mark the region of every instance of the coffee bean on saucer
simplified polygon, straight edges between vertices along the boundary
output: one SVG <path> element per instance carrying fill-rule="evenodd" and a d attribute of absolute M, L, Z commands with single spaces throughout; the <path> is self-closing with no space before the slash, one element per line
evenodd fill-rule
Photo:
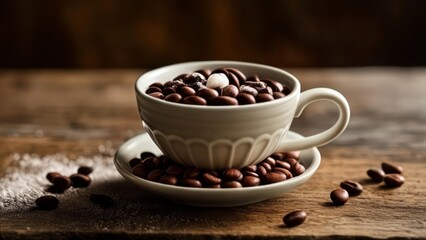
<path fill-rule="evenodd" d="M 165 174 L 167 175 L 163 175 L 159 180 L 160 183 L 162 183 L 170 185 L 176 185 L 178 181 L 177 177 L 173 175 Z"/>
<path fill-rule="evenodd" d="M 140 159 L 143 160 L 144 160 L 149 157 L 156 157 L 154 156 L 156 155 L 151 152 L 142 152 L 140 155 Z"/>
<path fill-rule="evenodd" d="M 289 179 L 293 177 L 293 174 L 287 169 L 279 167 L 275 167 L 271 170 L 274 172 L 279 172 L 284 174 L 285 176 L 286 174 L 286 179 Z"/>
<path fill-rule="evenodd" d="M 49 172 L 48 174 L 47 172 L 46 178 L 47 178 L 49 182 L 53 183 L 53 179 L 56 177 L 61 176 L 61 174 L 57 172 Z"/>
<path fill-rule="evenodd" d="M 402 174 L 403 173 L 403 169 L 402 166 L 400 166 L 384 162 L 383 162 L 381 166 L 382 166 L 383 171 L 387 174 L 394 173 L 398 174 Z"/>
<path fill-rule="evenodd" d="M 240 170 L 234 168 L 230 168 L 225 170 L 224 169 L 222 176 L 223 174 L 223 179 L 229 181 L 240 181 L 243 177 L 243 176 Z"/>
<path fill-rule="evenodd" d="M 354 196 L 359 195 L 362 193 L 363 189 L 362 185 L 357 182 L 349 180 L 348 180 L 341 182 L 340 185 L 341 188 L 346 190 L 348 192 L 349 196 Z"/>
<path fill-rule="evenodd" d="M 61 175 L 59 176 L 55 176 L 57 177 L 53 178 L 53 184 L 55 188 L 58 192 L 62 192 L 71 187 L 72 182 L 70 178 L 66 176 Z"/>
<path fill-rule="evenodd" d="M 166 169 L 166 173 L 170 175 L 174 175 L 177 176 L 182 175 L 185 171 L 185 169 L 182 165 L 174 164 L 170 166 Z"/>
<path fill-rule="evenodd" d="M 242 184 L 240 182 L 236 181 L 223 181 L 221 185 L 222 188 L 241 188 L 242 186 Z"/>
<path fill-rule="evenodd" d="M 96 204 L 98 204 L 103 208 L 105 209 L 113 207 L 115 204 L 114 200 L 109 196 L 104 194 L 90 194 L 89 199 L 92 202 Z"/>
<path fill-rule="evenodd" d="M 173 102 L 178 103 L 182 101 L 182 96 L 178 93 L 172 93 L 170 94 L 165 97 L 165 101 Z"/>
<path fill-rule="evenodd" d="M 82 188 L 87 187 L 89 186 L 91 182 L 91 178 L 88 176 L 81 174 L 73 174 L 69 177 L 72 183 L 72 186 L 75 188 Z"/>
<path fill-rule="evenodd" d="M 35 200 L 36 205 L 41 209 L 46 210 L 52 210 L 57 208 L 59 204 L 59 201 L 57 197 L 47 195 L 45 196 L 40 197 Z"/>
<path fill-rule="evenodd" d="M 245 175 L 241 181 L 242 186 L 245 187 L 249 187 L 256 186 L 260 185 L 260 181 L 261 182 L 259 178 L 254 176 L 246 175 L 246 177 Z"/>
<path fill-rule="evenodd" d="M 330 193 L 330 197 L 334 205 L 340 206 L 338 205 L 343 205 L 348 201 L 349 197 L 349 193 L 344 189 L 340 189 L 342 188 L 334 190 Z"/>
<path fill-rule="evenodd" d="M 77 173 L 85 175 L 88 175 L 93 172 L 93 167 L 87 166 L 80 166 L 77 171 Z"/>
<path fill-rule="evenodd" d="M 216 90 L 209 88 L 203 88 L 198 91 L 198 96 L 202 97 L 204 99 L 209 103 L 215 98 L 219 96 L 219 94 Z"/>
<path fill-rule="evenodd" d="M 283 169 L 291 170 L 291 165 L 287 162 L 279 160 L 277 160 L 276 163 L 276 167 L 285 168 Z"/>
<path fill-rule="evenodd" d="M 244 93 L 239 93 L 236 97 L 237 100 L 239 105 L 243 105 L 254 104 L 256 103 L 256 99 L 255 98 L 252 94 Z"/>
<path fill-rule="evenodd" d="M 367 175 L 370 177 L 373 182 L 379 183 L 383 181 L 385 176 L 385 172 L 381 169 L 377 168 L 372 168 L 367 171 Z"/>
<path fill-rule="evenodd" d="M 201 176 L 201 180 L 204 184 L 209 185 L 213 185 L 220 184 L 222 181 L 223 180 L 215 176 L 214 175 L 214 174 L 207 172 L 205 173 Z"/>
<path fill-rule="evenodd" d="M 283 221 L 286 226 L 290 227 L 294 227 L 299 225 L 303 223 L 306 219 L 307 215 L 305 211 L 300 210 L 296 210 L 296 211 L 291 212 L 284 216 Z"/>
<path fill-rule="evenodd" d="M 253 164 L 248 166 L 247 166 L 243 168 L 242 167 L 242 171 L 256 172 L 257 167 L 258 166 Z"/>
<path fill-rule="evenodd" d="M 287 179 L 286 175 L 280 172 L 268 172 L 265 177 L 265 181 L 268 183 L 275 183 L 283 181 Z"/>
<path fill-rule="evenodd" d="M 264 178 L 268 172 L 267 171 L 264 166 L 259 165 L 258 167 L 257 165 L 257 168 L 256 172 L 259 176 L 260 178 Z"/>
<path fill-rule="evenodd" d="M 305 171 L 305 167 L 301 164 L 297 163 L 292 166 L 292 171 L 295 176 L 298 176 L 304 173 Z"/>
<path fill-rule="evenodd" d="M 190 187 L 194 187 L 199 188 L 203 187 L 202 183 L 199 180 L 191 178 L 186 178 L 181 181 L 181 185 L 183 186 Z"/>
<path fill-rule="evenodd" d="M 388 174 L 384 177 L 384 181 L 387 187 L 394 188 L 400 187 L 400 186 L 404 184 L 405 180 L 404 176 L 400 175 L 401 174 L 391 173 L 393 174 Z"/>
<path fill-rule="evenodd" d="M 146 166 L 142 164 L 140 164 L 136 165 L 136 166 L 132 168 L 132 174 L 141 178 L 147 178 L 148 173 L 149 175 L 149 170 Z"/>
<path fill-rule="evenodd" d="M 165 171 L 161 169 L 155 169 L 150 172 L 149 173 L 147 176 L 147 180 L 154 181 L 154 182 L 158 182 L 161 177 L 165 174 Z"/>
<path fill-rule="evenodd" d="M 238 88 L 234 85 L 229 85 L 227 86 L 222 89 L 221 90 L 221 96 L 228 96 L 234 98 L 239 94 L 239 92 Z"/>
<path fill-rule="evenodd" d="M 190 178 L 197 179 L 200 174 L 200 170 L 198 168 L 193 167 L 185 169 L 185 170 L 183 174 L 183 178 Z"/>

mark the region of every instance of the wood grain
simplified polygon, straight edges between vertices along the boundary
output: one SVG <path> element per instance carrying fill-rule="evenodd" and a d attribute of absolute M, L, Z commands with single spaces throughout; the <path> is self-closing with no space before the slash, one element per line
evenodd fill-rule
<path fill-rule="evenodd" d="M 66 216 L 56 216 L 54 223 L 43 219 L 33 219 L 31 213 L 0 215 L 0 239 L 19 238 L 43 239 L 50 237 L 65 239 L 105 238 L 124 239 L 144 238 L 149 239 L 280 239 L 284 237 L 291 239 L 366 239 L 403 238 L 426 239 L 426 178 L 424 174 L 426 151 L 425 129 L 426 115 L 426 98 L 423 92 L 426 87 L 426 68 L 352 68 L 347 69 L 289 69 L 301 80 L 303 89 L 318 87 L 328 87 L 336 89 L 346 96 L 351 106 L 352 118 L 348 129 L 338 140 L 320 149 L 322 156 L 321 166 L 313 178 L 300 189 L 275 199 L 243 207 L 214 209 L 183 206 L 132 191 L 124 180 L 108 183 L 111 188 L 129 192 L 129 202 L 140 202 L 141 209 L 133 212 L 126 212 L 126 203 L 121 203 L 117 210 L 95 219 L 76 209 L 73 215 L 79 220 L 71 223 Z M 143 131 L 137 113 L 133 87 L 135 79 L 144 71 L 136 70 L 36 70 L 14 71 L 16 70 L 0 71 L 0 163 L 2 171 L 6 170 L 12 153 L 36 153 L 40 155 L 64 153 L 72 157 L 93 155 L 99 153 L 99 146 L 110 145 L 114 148 L 130 137 Z M 331 105 L 319 103 L 307 108 L 301 118 L 295 120 L 292 129 L 306 135 L 321 131 L 331 125 L 336 118 L 337 110 Z M 406 183 L 398 189 L 388 189 L 379 184 L 370 183 L 366 176 L 367 169 L 380 166 L 382 160 L 401 164 L 405 170 Z M 352 197 L 344 207 L 331 206 L 329 200 L 329 192 L 337 187 L 345 178 L 360 181 L 366 190 L 358 197 Z M 305 209 L 308 214 L 307 221 L 299 227 L 287 228 L 282 225 L 282 216 L 295 209 Z M 122 214 L 128 214 L 128 218 L 117 224 L 116 218 L 123 219 Z"/>

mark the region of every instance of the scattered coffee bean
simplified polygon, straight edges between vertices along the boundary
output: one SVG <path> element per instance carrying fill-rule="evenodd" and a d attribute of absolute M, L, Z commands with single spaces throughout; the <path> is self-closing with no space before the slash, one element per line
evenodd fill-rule
<path fill-rule="evenodd" d="M 57 176 L 54 178 L 53 179 L 54 190 L 60 192 L 62 192 L 66 190 L 70 187 L 72 183 L 70 178 L 66 176 L 60 175 L 61 176 Z"/>
<path fill-rule="evenodd" d="M 93 168 L 89 166 L 80 166 L 77 171 L 77 173 L 85 175 L 88 175 L 93 172 Z"/>
<path fill-rule="evenodd" d="M 182 74 L 163 84 L 158 82 L 151 84 L 145 92 L 147 94 L 155 98 L 162 99 L 170 102 L 199 105 L 219 105 L 223 106 L 230 105 L 242 105 L 251 104 L 269 101 L 284 97 L 291 91 L 288 87 L 279 82 L 269 79 L 262 79 L 261 81 L 257 75 L 246 77 L 240 70 L 233 68 L 219 68 L 212 71 L 208 69 L 203 69 L 187 74 Z"/>
<path fill-rule="evenodd" d="M 363 189 L 362 185 L 359 183 L 354 181 L 348 180 L 341 182 L 340 185 L 341 188 L 346 190 L 348 192 L 349 196 L 354 196 L 359 195 L 362 193 Z"/>
<path fill-rule="evenodd" d="M 404 184 L 405 180 L 404 176 L 394 173 L 390 173 L 392 174 L 388 174 L 384 177 L 384 181 L 387 187 L 394 188 L 400 187 L 400 186 Z"/>
<path fill-rule="evenodd" d="M 61 176 L 61 174 L 57 172 L 50 172 L 46 175 L 46 179 L 47 178 L 49 182 L 53 183 L 53 179 L 56 177 Z"/>
<path fill-rule="evenodd" d="M 337 190 L 333 190 L 330 194 L 330 197 L 334 205 L 340 206 L 338 205 L 343 205 L 348 201 L 349 197 L 349 193 L 344 189 L 335 189 Z"/>
<path fill-rule="evenodd" d="M 372 168 L 367 171 L 367 175 L 370 177 L 373 182 L 379 183 L 383 181 L 385 176 L 385 172 L 381 169 L 377 168 Z"/>
<path fill-rule="evenodd" d="M 299 225 L 303 223 L 306 219 L 307 215 L 305 211 L 300 210 L 296 210 L 296 211 L 291 212 L 284 216 L 283 219 L 284 224 L 289 227 L 294 227 Z"/>
<path fill-rule="evenodd" d="M 73 174 L 69 177 L 72 183 L 72 186 L 75 188 L 82 188 L 87 187 L 89 186 L 91 182 L 91 178 L 88 176 L 81 174 L 80 174 L 76 173 L 78 174 Z"/>
<path fill-rule="evenodd" d="M 57 208 L 59 204 L 59 201 L 57 197 L 47 195 L 45 196 L 40 197 L 35 200 L 36 205 L 41 209 L 46 210 L 52 210 Z"/>
<path fill-rule="evenodd" d="M 383 171 L 387 174 L 395 173 L 398 174 L 402 174 L 403 172 L 403 168 L 400 166 L 394 165 L 389 163 L 383 162 L 381 166 L 382 166 Z"/>
<path fill-rule="evenodd" d="M 90 194 L 89 199 L 92 202 L 96 204 L 98 204 L 103 208 L 105 209 L 113 207 L 115 204 L 114 200 L 109 196 L 104 194 Z"/>

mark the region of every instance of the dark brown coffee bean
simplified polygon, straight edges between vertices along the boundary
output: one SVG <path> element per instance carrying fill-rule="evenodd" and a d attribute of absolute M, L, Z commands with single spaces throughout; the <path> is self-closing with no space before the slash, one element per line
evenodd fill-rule
<path fill-rule="evenodd" d="M 46 210 L 52 210 L 57 208 L 59 204 L 59 199 L 53 196 L 49 196 L 47 195 L 45 196 L 40 197 L 35 200 L 36 205 L 41 209 Z"/>
<path fill-rule="evenodd" d="M 225 170 L 224 169 L 222 176 L 223 174 L 223 179 L 229 181 L 240 181 L 243 177 L 243 176 L 240 170 L 234 168 L 230 168 Z"/>
<path fill-rule="evenodd" d="M 71 187 L 71 181 L 69 177 L 60 175 L 62 176 L 57 176 L 54 178 L 53 179 L 53 185 L 56 187 L 54 188 L 60 192 L 62 192 Z"/>
<path fill-rule="evenodd" d="M 145 159 L 142 162 L 142 164 L 146 166 L 149 170 L 152 170 L 160 167 L 161 163 L 160 159 L 156 157 L 149 157 Z"/>
<path fill-rule="evenodd" d="M 256 96 L 256 101 L 259 102 L 266 102 L 274 100 L 273 96 L 271 94 L 267 93 L 261 93 Z"/>
<path fill-rule="evenodd" d="M 170 166 L 166 169 L 166 173 L 170 175 L 178 176 L 183 174 L 185 170 L 185 169 L 182 165 L 176 164 L 174 164 Z"/>
<path fill-rule="evenodd" d="M 239 83 L 239 85 L 243 85 L 244 84 L 246 80 L 246 76 L 239 70 L 235 68 L 226 68 L 226 70 L 230 73 L 234 74 L 238 79 Z"/>
<path fill-rule="evenodd" d="M 281 92 L 274 92 L 272 95 L 274 99 L 279 99 L 285 97 L 285 94 Z"/>
<path fill-rule="evenodd" d="M 211 102 L 212 105 L 220 106 L 227 105 L 238 105 L 238 101 L 234 98 L 227 96 L 221 96 L 214 98 Z"/>
<path fill-rule="evenodd" d="M 275 159 L 271 157 L 268 157 L 262 161 L 265 162 L 271 166 L 272 167 L 274 167 L 276 165 L 276 161 Z"/>
<path fill-rule="evenodd" d="M 247 76 L 246 81 L 253 82 L 259 82 L 260 81 L 260 77 L 259 79 L 258 75 L 253 75 L 248 77 Z"/>
<path fill-rule="evenodd" d="M 132 174 L 141 178 L 147 178 L 147 176 L 149 172 L 148 166 L 147 168 L 146 166 L 142 164 L 139 164 L 135 166 L 132 169 Z"/>
<path fill-rule="evenodd" d="M 242 85 L 241 87 L 240 85 L 240 93 L 246 93 L 254 96 L 255 98 L 258 94 L 258 91 L 254 88 L 246 85 Z"/>
<path fill-rule="evenodd" d="M 182 186 L 191 187 L 195 187 L 199 188 L 203 187 L 202 183 L 199 180 L 191 178 L 187 178 L 182 180 L 181 179 L 181 184 Z"/>
<path fill-rule="evenodd" d="M 69 177 L 72 183 L 72 186 L 75 188 L 82 188 L 87 187 L 89 186 L 91 182 L 91 178 L 88 176 L 81 174 L 73 174 Z"/>
<path fill-rule="evenodd" d="M 341 182 L 340 185 L 341 188 L 346 190 L 348 192 L 349 196 L 354 196 L 359 195 L 362 193 L 363 189 L 362 185 L 359 183 L 354 181 L 348 180 Z"/>
<path fill-rule="evenodd" d="M 385 172 L 381 169 L 375 168 L 371 169 L 370 168 L 367 172 L 367 174 L 371 179 L 374 182 L 379 183 L 383 181 L 385 176 Z"/>
<path fill-rule="evenodd" d="M 197 82 L 193 83 L 187 85 L 192 88 L 197 92 L 201 89 L 203 88 L 207 88 L 206 87 L 202 82 Z"/>
<path fill-rule="evenodd" d="M 237 89 L 237 91 L 240 86 L 239 80 L 237 76 L 231 72 L 228 71 L 228 75 L 227 76 L 229 81 L 229 85 L 235 86 Z"/>
<path fill-rule="evenodd" d="M 185 169 L 185 171 L 183 175 L 183 178 L 194 178 L 194 179 L 198 177 L 200 174 L 200 170 L 198 168 L 192 167 L 193 168 L 189 168 Z"/>
<path fill-rule="evenodd" d="M 215 89 L 207 88 L 203 88 L 198 91 L 197 95 L 203 98 L 208 102 L 210 103 L 213 99 L 219 96 L 219 94 Z"/>
<path fill-rule="evenodd" d="M 205 99 L 198 96 L 188 96 L 184 98 L 182 102 L 185 104 L 198 105 L 207 105 L 207 101 Z"/>
<path fill-rule="evenodd" d="M 256 172 L 259 176 L 260 178 L 264 178 L 268 172 L 267 171 L 265 168 L 265 167 L 258 165 L 257 168 Z"/>
<path fill-rule="evenodd" d="M 211 73 L 211 70 L 209 69 L 201 69 L 194 72 L 197 72 L 203 75 L 205 79 L 207 79 Z"/>
<path fill-rule="evenodd" d="M 243 168 L 242 167 L 242 171 L 245 171 L 256 172 L 257 166 L 258 165 L 253 164 L 248 166 L 247 166 Z"/>
<path fill-rule="evenodd" d="M 177 76 L 172 80 L 174 81 L 181 80 L 185 79 L 188 74 L 184 73 L 182 74 L 181 74 Z"/>
<path fill-rule="evenodd" d="M 221 185 L 222 188 L 241 188 L 242 186 L 240 182 L 236 181 L 223 181 Z"/>
<path fill-rule="evenodd" d="M 188 74 L 188 75 L 184 77 L 183 81 L 185 82 L 183 83 L 189 84 L 199 82 L 205 81 L 206 79 L 203 74 L 196 72 L 192 72 L 194 73 Z"/>
<path fill-rule="evenodd" d="M 383 162 L 381 166 L 382 166 L 383 171 L 387 174 L 393 173 L 402 174 L 403 172 L 403 168 L 400 166 L 384 162 Z"/>
<path fill-rule="evenodd" d="M 293 227 L 297 226 L 301 224 L 306 220 L 307 216 L 306 212 L 301 210 L 297 210 L 287 214 L 283 217 L 283 221 L 285 225 L 289 227 Z"/>
<path fill-rule="evenodd" d="M 334 205 L 343 205 L 347 202 L 349 198 L 349 194 L 346 190 L 342 189 L 335 189 L 337 190 L 333 190 L 330 194 L 330 197 Z"/>
<path fill-rule="evenodd" d="M 259 163 L 258 166 L 262 166 L 267 170 L 265 171 L 270 172 L 272 169 L 271 165 L 270 165 L 266 162 L 262 161 L 264 162 Z"/>
<path fill-rule="evenodd" d="M 130 160 L 129 163 L 130 168 L 132 168 L 141 163 L 142 161 L 142 160 L 138 158 L 134 158 Z"/>
<path fill-rule="evenodd" d="M 394 188 L 400 187 L 400 186 L 404 184 L 405 180 L 405 179 L 402 175 L 394 173 L 390 174 L 385 175 L 384 180 L 385 183 L 387 187 Z"/>
<path fill-rule="evenodd" d="M 283 169 L 291 170 L 291 166 L 288 162 L 280 161 L 276 161 L 276 167 L 285 168 Z"/>
<path fill-rule="evenodd" d="M 268 172 L 265 177 L 266 184 L 267 183 L 274 183 L 283 181 L 287 179 L 286 175 L 280 172 Z"/>
<path fill-rule="evenodd" d="M 162 92 L 153 92 L 149 94 L 149 96 L 160 99 L 164 99 L 164 94 L 163 96 Z"/>
<path fill-rule="evenodd" d="M 268 86 L 264 88 L 256 88 L 256 90 L 257 90 L 259 94 L 263 93 L 271 95 L 273 99 L 272 93 L 273 95 L 273 93 L 272 89 Z"/>
<path fill-rule="evenodd" d="M 265 83 L 270 87 L 272 88 L 273 92 L 282 92 L 284 89 L 283 85 L 280 83 L 276 81 L 269 79 L 262 79 L 261 81 Z"/>
<path fill-rule="evenodd" d="M 267 84 L 261 81 L 246 81 L 245 84 L 245 86 L 248 86 L 254 88 L 266 88 L 267 86 Z"/>
<path fill-rule="evenodd" d="M 282 91 L 285 95 L 289 95 L 291 93 L 291 89 L 288 87 L 283 85 L 283 91 Z"/>
<path fill-rule="evenodd" d="M 256 172 L 248 171 L 242 171 L 244 177 L 245 176 L 251 176 L 259 178 L 259 176 Z"/>
<path fill-rule="evenodd" d="M 239 94 L 239 91 L 237 87 L 233 85 L 229 85 L 227 86 L 222 89 L 221 90 L 221 96 L 228 96 L 234 98 Z"/>
<path fill-rule="evenodd" d="M 294 176 L 298 176 L 304 173 L 305 172 L 305 168 L 302 164 L 298 163 L 297 163 L 293 165 L 292 168 L 292 172 Z"/>
<path fill-rule="evenodd" d="M 176 89 L 172 87 L 166 87 L 168 88 L 164 88 L 163 87 L 162 92 L 165 97 L 165 99 L 166 99 L 168 95 L 175 93 L 176 93 Z"/>
<path fill-rule="evenodd" d="M 50 172 L 46 175 L 46 179 L 47 178 L 49 182 L 53 183 L 53 179 L 56 177 L 61 176 L 61 174 L 57 172 Z"/>
<path fill-rule="evenodd" d="M 146 91 L 147 94 L 150 94 L 156 92 L 162 93 L 162 89 L 157 87 L 149 87 Z"/>
<path fill-rule="evenodd" d="M 214 185 L 219 184 L 223 181 L 221 179 L 215 176 L 210 173 L 205 173 L 201 176 L 201 180 L 204 184 L 209 185 Z"/>
<path fill-rule="evenodd" d="M 150 172 L 149 173 L 147 176 L 147 180 L 154 181 L 154 182 L 158 182 L 161 177 L 165 174 L 165 171 L 161 169 L 155 169 Z"/>
<path fill-rule="evenodd" d="M 170 166 L 174 164 L 175 164 L 174 161 L 167 157 L 168 156 L 163 155 L 157 158 L 160 160 L 162 168 L 165 169 L 166 169 Z"/>
<path fill-rule="evenodd" d="M 149 157 L 155 157 L 155 154 L 151 153 L 153 152 L 149 152 L 145 151 L 147 152 L 142 152 L 140 155 L 140 159 L 143 160 L 144 160 Z"/>
<path fill-rule="evenodd" d="M 109 196 L 104 194 L 98 194 L 94 193 L 96 194 L 90 194 L 89 199 L 92 202 L 99 205 L 104 209 L 107 209 L 113 207 L 115 204 L 114 200 Z"/>
<path fill-rule="evenodd" d="M 93 167 L 87 166 L 80 166 L 77 171 L 77 173 L 85 175 L 88 175 L 93 172 Z"/>
<path fill-rule="evenodd" d="M 215 184 L 213 185 L 203 185 L 204 187 L 209 188 L 221 188 L 221 185 L 219 184 Z"/>
<path fill-rule="evenodd" d="M 177 177 L 173 175 L 171 175 L 165 174 L 167 175 L 163 175 L 159 180 L 160 183 L 171 185 L 176 185 L 178 181 Z"/>
<path fill-rule="evenodd" d="M 292 173 L 288 170 L 289 169 L 279 167 L 275 167 L 271 170 L 274 172 L 279 172 L 284 174 L 285 176 L 286 174 L 286 178 L 289 179 L 293 177 Z"/>
<path fill-rule="evenodd" d="M 212 176 L 219 177 L 219 172 L 214 170 L 213 170 L 209 169 L 211 170 L 204 170 L 204 173 L 208 173 L 212 175 Z"/>
<path fill-rule="evenodd" d="M 277 152 L 275 152 L 269 156 L 276 160 L 283 160 L 285 157 L 286 156 L 285 153 Z"/>
<path fill-rule="evenodd" d="M 282 161 L 284 161 L 290 164 L 291 167 L 294 168 L 292 167 L 298 163 L 298 160 L 294 158 L 286 158 Z"/>
<path fill-rule="evenodd" d="M 241 105 L 245 105 L 252 104 L 256 103 L 256 100 L 254 96 L 250 94 L 246 93 L 239 93 L 236 98 L 240 106 Z"/>
<path fill-rule="evenodd" d="M 173 102 L 178 103 L 182 101 L 182 96 L 178 93 L 172 93 L 170 94 L 165 97 L 165 101 Z"/>
<path fill-rule="evenodd" d="M 245 175 L 241 181 L 242 186 L 246 187 L 257 186 L 260 184 L 260 180 L 259 178 L 254 176 L 250 176 L 246 175 L 246 177 Z"/>
<path fill-rule="evenodd" d="M 161 89 L 163 88 L 163 84 L 159 82 L 154 82 L 156 83 L 152 83 L 152 84 L 148 86 L 151 87 L 156 87 L 160 89 Z"/>
<path fill-rule="evenodd" d="M 184 98 L 188 96 L 192 96 L 196 94 L 196 91 L 192 88 L 188 86 L 184 86 L 182 87 L 178 90 L 178 93 Z"/>

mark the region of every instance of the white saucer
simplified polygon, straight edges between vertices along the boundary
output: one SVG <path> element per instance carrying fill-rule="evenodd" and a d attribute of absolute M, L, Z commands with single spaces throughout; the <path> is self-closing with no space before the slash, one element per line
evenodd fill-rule
<path fill-rule="evenodd" d="M 163 154 L 151 139 L 148 134 L 144 133 L 131 138 L 119 147 L 116 153 L 114 162 L 117 169 L 123 177 L 145 190 L 149 192 L 181 204 L 197 206 L 212 207 L 229 207 L 246 205 L 262 201 L 273 198 L 290 191 L 302 185 L 313 175 L 320 165 L 321 157 L 319 150 L 316 148 L 312 148 L 301 151 L 300 162 L 305 166 L 306 171 L 301 175 L 282 182 L 260 186 L 232 189 L 221 189 L 195 188 L 167 185 L 146 180 L 138 177 L 132 174 L 128 162 L 135 157 L 139 157 L 141 152 L 149 151 L 157 155 Z M 304 137 L 291 131 L 286 134 L 286 139 L 299 139 Z"/>

